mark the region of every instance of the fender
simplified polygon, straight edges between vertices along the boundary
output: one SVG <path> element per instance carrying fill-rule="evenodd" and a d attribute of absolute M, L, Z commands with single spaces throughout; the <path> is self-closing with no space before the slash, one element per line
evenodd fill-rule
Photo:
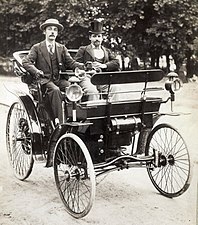
<path fill-rule="evenodd" d="M 36 109 L 35 105 L 34 105 L 33 101 L 30 96 L 23 92 L 10 92 L 13 94 L 18 98 L 19 102 L 23 105 L 27 112 L 30 123 L 30 127 L 32 138 L 32 142 L 33 154 L 42 154 L 42 132 Z"/>
<path fill-rule="evenodd" d="M 57 126 L 53 132 L 50 138 L 48 146 L 47 157 L 46 167 L 51 167 L 53 164 L 53 157 L 55 149 L 55 146 L 59 138 L 69 130 L 70 126 L 69 126 L 65 124 L 60 124 L 62 125 Z"/>
<path fill-rule="evenodd" d="M 30 127 L 32 134 L 31 133 L 32 139 L 32 148 L 33 154 L 42 154 L 43 152 L 42 146 L 43 140 L 42 132 L 40 123 L 36 109 L 35 105 L 31 96 L 30 94 L 25 91 L 17 89 L 19 88 L 14 88 L 12 87 L 11 89 L 9 88 L 4 84 L 5 89 L 12 94 L 17 98 L 13 104 L 17 102 L 17 100 L 23 105 L 27 112 L 30 123 Z"/>
<path fill-rule="evenodd" d="M 78 128 L 83 126 L 86 127 L 90 126 L 93 123 L 86 123 L 72 122 L 70 123 L 65 123 L 58 126 L 56 128 L 53 132 L 50 139 L 49 144 L 49 148 L 47 152 L 47 158 L 46 167 L 50 167 L 53 166 L 53 157 L 55 149 L 56 144 L 59 138 L 64 134 L 70 132 L 74 133 L 77 132 Z"/>

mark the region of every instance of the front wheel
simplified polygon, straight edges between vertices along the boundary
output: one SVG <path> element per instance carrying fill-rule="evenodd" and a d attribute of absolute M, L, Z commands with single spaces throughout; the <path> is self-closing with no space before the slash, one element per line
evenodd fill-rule
<path fill-rule="evenodd" d="M 95 176 L 93 164 L 89 153 L 84 143 L 79 137 L 72 133 L 68 133 L 60 137 L 55 147 L 53 162 L 54 166 L 54 173 L 56 185 L 59 192 L 60 197 L 66 208 L 67 212 L 71 215 L 76 218 L 81 218 L 88 214 L 92 207 L 95 196 Z"/>
<path fill-rule="evenodd" d="M 158 167 L 150 162 L 147 166 L 147 170 L 150 178 L 153 184 L 158 191 L 162 194 L 167 197 L 175 197 L 180 195 L 185 192 L 188 188 L 190 184 L 190 180 L 191 176 L 190 175 L 191 171 L 190 162 L 190 158 L 187 147 L 182 137 L 178 131 L 170 125 L 166 124 L 160 124 L 153 129 L 150 134 L 148 140 L 145 155 L 153 155 L 153 151 L 158 151 L 159 161 Z"/>

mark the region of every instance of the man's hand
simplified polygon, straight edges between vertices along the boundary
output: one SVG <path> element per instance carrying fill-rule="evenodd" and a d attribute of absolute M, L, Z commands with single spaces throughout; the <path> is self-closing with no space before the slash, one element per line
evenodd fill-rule
<path fill-rule="evenodd" d="M 85 66 L 84 63 L 82 63 L 78 62 L 79 67 L 78 65 L 79 69 L 84 70 L 85 70 Z"/>
<path fill-rule="evenodd" d="M 35 78 L 38 79 L 39 79 L 44 76 L 44 75 L 43 71 L 39 70 L 38 70 L 35 75 Z"/>
<path fill-rule="evenodd" d="M 106 66 L 108 65 L 97 62 L 93 62 L 93 67 L 97 69 L 99 68 L 101 69 L 105 69 L 108 67 Z"/>
<path fill-rule="evenodd" d="M 75 74 L 81 81 L 85 76 L 86 78 L 86 74 L 85 70 L 82 70 L 77 67 L 75 69 Z"/>

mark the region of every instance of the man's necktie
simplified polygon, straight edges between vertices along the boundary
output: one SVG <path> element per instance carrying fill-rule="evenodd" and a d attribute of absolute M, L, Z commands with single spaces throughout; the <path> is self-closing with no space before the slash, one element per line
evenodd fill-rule
<path fill-rule="evenodd" d="M 49 52 L 52 56 L 53 54 L 53 45 L 49 45 Z"/>

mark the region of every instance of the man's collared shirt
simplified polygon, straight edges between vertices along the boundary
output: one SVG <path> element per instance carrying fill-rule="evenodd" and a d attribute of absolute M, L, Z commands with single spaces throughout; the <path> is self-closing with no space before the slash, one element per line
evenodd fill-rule
<path fill-rule="evenodd" d="M 104 52 L 102 48 L 101 47 L 100 45 L 99 48 L 96 48 L 92 43 L 91 45 L 94 53 L 94 57 L 98 59 L 103 59 L 104 57 Z"/>
<path fill-rule="evenodd" d="M 55 42 L 53 43 L 49 43 L 47 40 L 46 42 L 46 46 L 49 53 L 52 54 L 55 52 Z"/>

